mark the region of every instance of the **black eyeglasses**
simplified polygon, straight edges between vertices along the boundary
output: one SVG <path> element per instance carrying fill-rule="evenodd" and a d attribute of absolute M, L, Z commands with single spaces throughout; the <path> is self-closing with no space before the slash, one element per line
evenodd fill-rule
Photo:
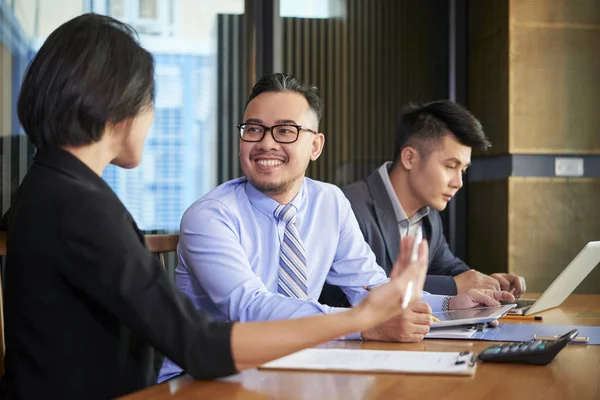
<path fill-rule="evenodd" d="M 297 141 L 301 130 L 305 130 L 316 134 L 316 131 L 297 125 L 284 124 L 268 127 L 261 124 L 253 123 L 243 123 L 237 125 L 240 137 L 243 141 L 250 142 L 258 142 L 262 141 L 267 131 L 271 131 L 272 136 L 275 141 L 279 143 L 284 143 L 288 144 Z"/>

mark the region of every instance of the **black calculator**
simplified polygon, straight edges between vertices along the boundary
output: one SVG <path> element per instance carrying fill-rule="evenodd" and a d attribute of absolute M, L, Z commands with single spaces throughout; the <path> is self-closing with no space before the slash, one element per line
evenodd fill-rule
<path fill-rule="evenodd" d="M 545 365 L 552 361 L 557 354 L 561 350 L 572 340 L 577 336 L 579 330 L 575 329 L 554 340 L 533 340 L 529 342 L 519 342 L 502 344 L 489 347 L 479 354 L 478 359 L 487 362 L 500 362 Z"/>

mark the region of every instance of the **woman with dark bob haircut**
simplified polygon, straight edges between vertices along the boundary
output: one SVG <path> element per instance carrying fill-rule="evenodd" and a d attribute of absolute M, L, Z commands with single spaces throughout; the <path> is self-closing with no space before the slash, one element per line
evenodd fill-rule
<path fill-rule="evenodd" d="M 153 348 L 170 358 L 196 379 L 209 379 L 229 375 L 316 344 L 379 324 L 399 314 L 407 282 L 415 281 L 414 301 L 420 297 L 427 264 L 427 244 L 420 245 L 420 262 L 408 263 L 411 238 L 402 241 L 402 254 L 408 255 L 396 265 L 390 282 L 373 290 L 358 307 L 332 315 L 269 322 L 235 323 L 213 320 L 197 309 L 169 281 L 156 257 L 146 248 L 143 236 L 119 199 L 100 177 L 109 163 L 132 169 L 141 163 L 143 143 L 154 118 L 154 72 L 152 56 L 138 44 L 132 28 L 106 16 L 86 14 L 66 22 L 50 35 L 28 68 L 18 102 L 18 114 L 25 131 L 37 149 L 35 161 L 19 189 L 7 219 L 7 260 L 5 282 L 6 352 L 5 369 L 0 391 L 0 398 L 107 399 L 133 392 L 154 383 Z"/>

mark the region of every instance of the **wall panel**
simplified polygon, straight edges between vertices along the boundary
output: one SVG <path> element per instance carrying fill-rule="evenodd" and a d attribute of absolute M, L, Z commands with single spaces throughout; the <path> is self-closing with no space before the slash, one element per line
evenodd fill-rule
<path fill-rule="evenodd" d="M 316 19 L 284 18 L 283 23 L 284 44 L 283 49 L 284 70 L 295 75 L 304 81 L 316 84 L 325 102 L 325 114 L 321 127 L 326 137 L 323 156 L 309 168 L 308 175 L 314 178 L 342 185 L 364 177 L 382 162 L 393 158 L 393 137 L 401 106 L 410 101 L 426 101 L 448 97 L 448 6 L 446 2 L 407 0 L 400 1 L 388 0 L 347 0 L 345 18 Z"/>

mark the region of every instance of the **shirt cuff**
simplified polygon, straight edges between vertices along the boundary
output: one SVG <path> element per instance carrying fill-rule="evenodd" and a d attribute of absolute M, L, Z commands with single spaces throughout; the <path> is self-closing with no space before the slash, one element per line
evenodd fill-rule
<path fill-rule="evenodd" d="M 349 340 L 361 341 L 363 340 L 360 332 L 356 332 L 340 337 L 340 340 L 346 340 L 351 341 Z"/>
<path fill-rule="evenodd" d="M 442 295 L 438 295 L 424 294 L 422 297 L 421 301 L 423 301 L 427 303 L 431 306 L 432 312 L 439 312 L 443 311 L 443 307 L 445 299 L 450 297 Z"/>

